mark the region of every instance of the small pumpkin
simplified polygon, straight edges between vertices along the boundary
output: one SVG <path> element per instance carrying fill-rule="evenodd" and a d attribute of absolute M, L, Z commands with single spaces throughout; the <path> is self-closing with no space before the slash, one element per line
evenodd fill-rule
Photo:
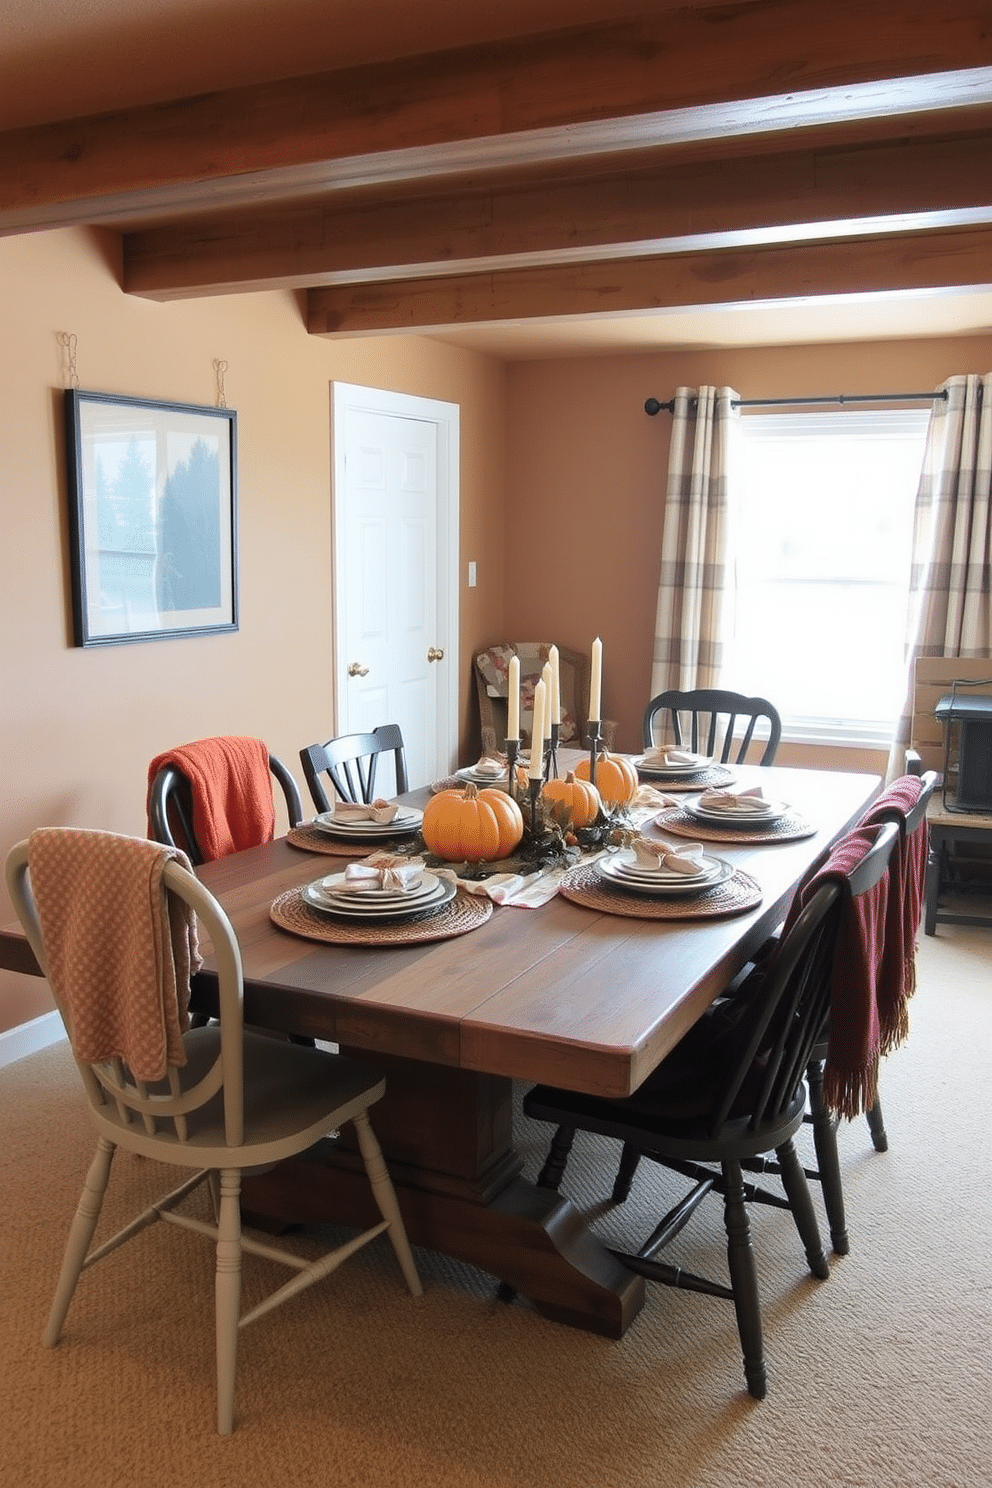
<path fill-rule="evenodd" d="M 432 797 L 425 809 L 421 831 L 425 844 L 432 853 L 450 862 L 497 860 L 508 856 L 519 844 L 523 836 L 524 824 L 520 806 L 507 792 L 492 788 L 478 789 L 472 782 L 463 789 L 443 791 Z"/>
<path fill-rule="evenodd" d="M 560 825 L 578 829 L 591 825 L 596 819 L 601 809 L 601 799 L 598 789 L 587 780 L 577 779 L 574 771 L 569 771 L 565 780 L 558 779 L 550 780 L 543 786 L 542 797 L 549 802 L 553 815 Z"/>
<path fill-rule="evenodd" d="M 638 789 L 639 781 L 637 770 L 629 758 L 604 751 L 597 757 L 595 783 L 606 806 L 623 806 L 629 804 Z M 578 778 L 588 781 L 590 776 L 590 763 L 588 755 L 577 764 L 575 773 Z"/>

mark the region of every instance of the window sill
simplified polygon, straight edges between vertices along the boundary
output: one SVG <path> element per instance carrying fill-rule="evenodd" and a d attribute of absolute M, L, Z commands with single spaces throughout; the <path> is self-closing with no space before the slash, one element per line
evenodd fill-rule
<path fill-rule="evenodd" d="M 827 726 L 811 722 L 783 723 L 782 742 L 828 748 L 832 747 L 881 751 L 889 751 L 895 732 L 895 724 L 884 727 L 859 726 L 856 722 L 849 725 Z"/>

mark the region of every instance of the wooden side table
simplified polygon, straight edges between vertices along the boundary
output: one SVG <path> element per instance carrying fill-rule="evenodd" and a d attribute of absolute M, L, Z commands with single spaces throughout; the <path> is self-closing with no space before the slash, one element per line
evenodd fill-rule
<path fill-rule="evenodd" d="M 954 923 L 992 926 L 992 915 L 945 910 L 938 907 L 943 884 L 947 845 L 954 841 L 992 844 L 992 814 L 967 813 L 948 811 L 943 805 L 939 793 L 935 792 L 928 811 L 928 819 L 930 834 L 929 855 L 926 873 L 924 927 L 926 935 L 934 935 L 937 923 Z"/>

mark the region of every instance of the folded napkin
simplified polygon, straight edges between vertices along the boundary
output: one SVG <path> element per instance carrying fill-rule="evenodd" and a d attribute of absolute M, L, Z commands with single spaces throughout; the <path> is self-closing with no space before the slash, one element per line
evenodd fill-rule
<path fill-rule="evenodd" d="M 398 805 L 379 798 L 368 804 L 347 802 L 339 800 L 335 802 L 333 815 L 335 820 L 347 823 L 362 821 L 373 821 L 380 824 L 387 824 L 393 820 L 398 810 Z"/>
<path fill-rule="evenodd" d="M 701 843 L 687 842 L 677 844 L 662 838 L 648 838 L 638 834 L 631 843 L 639 867 L 658 869 L 690 875 L 698 874 L 701 870 L 704 851 Z"/>
<path fill-rule="evenodd" d="M 384 861 L 377 863 L 370 859 L 363 862 L 349 864 L 345 870 L 343 883 L 338 886 L 343 892 L 358 893 L 386 890 L 393 892 L 410 892 L 420 883 L 424 870 L 423 861 L 405 859 L 388 862 Z"/>
<path fill-rule="evenodd" d="M 489 898 L 494 903 L 513 907 L 538 908 L 547 903 L 557 895 L 561 881 L 571 864 L 566 864 L 528 874 L 494 874 L 482 880 L 460 879 L 452 869 L 438 868 L 433 870 L 438 877 L 452 880 L 462 889 L 476 896 Z"/>
<path fill-rule="evenodd" d="M 650 786 L 641 784 L 638 788 L 629 805 L 633 808 L 648 808 L 655 811 L 665 808 L 679 807 L 681 803 L 676 797 L 669 795 Z"/>
<path fill-rule="evenodd" d="M 710 789 L 702 792 L 699 798 L 699 804 L 708 809 L 729 811 L 753 811 L 755 807 L 766 804 L 761 785 L 737 791 L 722 789 Z"/>
<path fill-rule="evenodd" d="M 642 756 L 643 765 L 663 767 L 701 764 L 704 758 L 693 752 L 671 747 L 655 747 L 645 750 Z"/>
<path fill-rule="evenodd" d="M 473 772 L 479 775 L 491 777 L 496 780 L 507 772 L 507 761 L 491 755 L 482 755 L 472 768 Z"/>

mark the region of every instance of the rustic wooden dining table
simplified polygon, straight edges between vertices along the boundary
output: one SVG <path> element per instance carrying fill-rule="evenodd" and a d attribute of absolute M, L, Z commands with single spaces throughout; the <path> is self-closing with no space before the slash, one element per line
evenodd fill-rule
<path fill-rule="evenodd" d="M 619 1338 L 643 1304 L 643 1282 L 601 1245 L 569 1198 L 525 1181 L 513 1131 L 513 1081 L 544 1082 L 618 1098 L 637 1088 L 781 922 L 798 883 L 870 804 L 882 782 L 872 775 L 772 767 L 736 769 L 737 787 L 756 782 L 808 823 L 808 834 L 755 844 L 743 830 L 727 829 L 732 840 L 706 847 L 756 880 L 761 902 L 743 912 L 705 919 L 646 919 L 590 907 L 559 895 L 537 909 L 498 905 L 478 927 L 449 939 L 402 945 L 330 945 L 295 934 L 272 922 L 271 908 L 276 898 L 348 861 L 321 859 L 283 838 L 205 865 L 197 871 L 231 917 L 245 964 L 245 1021 L 268 1029 L 325 1040 L 378 1065 L 387 1074 L 387 1094 L 371 1113 L 397 1189 L 410 1240 L 476 1265 L 525 1296 L 547 1317 Z M 274 1223 L 372 1222 L 361 1163 L 344 1135 L 244 1183 L 245 1207 Z M 194 983 L 194 1005 L 206 1013 L 215 1007 L 209 961 Z M 28 969 L 11 933 L 0 938 L 0 963 Z"/>

